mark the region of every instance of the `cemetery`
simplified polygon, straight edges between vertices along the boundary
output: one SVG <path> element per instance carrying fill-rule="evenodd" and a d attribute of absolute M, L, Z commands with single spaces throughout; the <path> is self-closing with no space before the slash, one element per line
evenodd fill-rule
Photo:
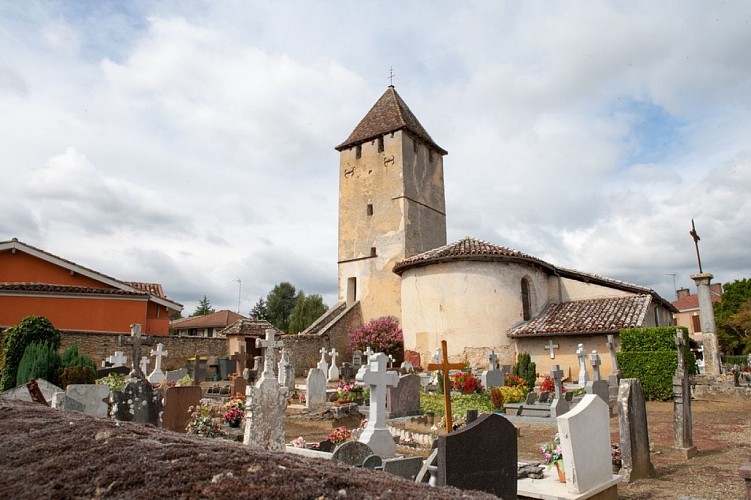
<path fill-rule="evenodd" d="M 555 364 L 549 373 L 539 374 L 527 353 L 520 353 L 514 366 L 499 366 L 497 356 L 490 350 L 484 367 L 449 361 L 446 340 L 423 371 L 369 347 L 346 354 L 321 347 L 318 366 L 298 375 L 282 341 L 270 330 L 255 342 L 263 354 L 251 360 L 244 351 L 234 354 L 231 380 L 215 380 L 199 352 L 184 369 L 162 372 L 162 360 L 170 352 L 141 334 L 140 325 L 133 325 L 131 335 L 120 339 L 121 351 L 114 352 L 97 383 L 65 383 L 63 388 L 40 377 L 0 394 L 0 446 L 9 451 L 0 463 L 16 479 L 0 483 L 0 487 L 19 496 L 44 495 L 44 489 L 64 482 L 63 496 L 123 496 L 143 493 L 145 477 L 134 468 L 143 456 L 151 469 L 148 476 L 170 477 L 157 486 L 163 495 L 216 496 L 247 486 L 259 495 L 299 497 L 340 494 L 342 488 L 357 496 L 390 497 L 392 492 L 442 498 L 463 496 L 513 498 L 636 498 L 648 491 L 652 498 L 674 498 L 676 492 L 698 498 L 741 498 L 751 480 L 748 463 L 751 399 L 739 397 L 721 400 L 692 397 L 693 362 L 686 354 L 685 333 L 674 329 L 637 333 L 654 337 L 656 348 L 647 354 L 668 364 L 659 381 L 649 376 L 630 378 L 632 364 L 644 364 L 644 350 L 629 351 L 635 332 L 622 331 L 620 353 L 610 339 L 613 373 L 600 373 L 601 355 L 581 344 L 575 350 L 582 370 L 569 376 Z M 72 470 L 55 472 L 56 454 L 74 454 Z M 97 478 L 91 482 L 83 465 L 91 461 L 97 465 Z M 23 445 L 24 439 L 44 446 Z"/>

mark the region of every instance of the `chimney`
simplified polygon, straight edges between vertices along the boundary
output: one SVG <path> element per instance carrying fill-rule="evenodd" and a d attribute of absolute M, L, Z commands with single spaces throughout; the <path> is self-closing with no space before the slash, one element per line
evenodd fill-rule
<path fill-rule="evenodd" d="M 722 290 L 722 284 L 720 283 L 711 283 L 710 286 L 710 296 L 714 302 L 715 300 L 719 301 L 721 299 L 723 291 Z"/>
<path fill-rule="evenodd" d="M 676 291 L 677 299 L 681 299 L 690 295 L 690 290 L 687 288 L 682 288 L 677 290 Z"/>

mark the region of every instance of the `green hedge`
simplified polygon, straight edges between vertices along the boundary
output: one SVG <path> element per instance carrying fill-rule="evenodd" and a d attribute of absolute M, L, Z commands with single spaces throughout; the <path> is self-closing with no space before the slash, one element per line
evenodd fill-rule
<path fill-rule="evenodd" d="M 678 364 L 675 340 L 676 329 L 681 329 L 685 340 L 684 357 L 685 367 L 689 374 L 697 374 L 696 360 L 688 344 L 688 332 L 685 327 L 661 327 L 620 330 L 621 350 L 617 355 L 619 366 L 624 378 L 635 378 L 639 379 L 645 398 L 649 400 L 667 400 L 673 398 L 672 381 Z"/>
<path fill-rule="evenodd" d="M 739 355 L 735 356 L 732 355 L 728 356 L 722 356 L 721 361 L 723 365 L 731 366 L 735 365 L 744 366 L 748 366 L 749 364 L 748 360 L 748 356 L 743 355 Z"/>

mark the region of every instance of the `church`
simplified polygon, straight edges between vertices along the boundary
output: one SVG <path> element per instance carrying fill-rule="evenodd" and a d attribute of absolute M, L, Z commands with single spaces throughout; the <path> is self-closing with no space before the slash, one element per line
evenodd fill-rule
<path fill-rule="evenodd" d="M 617 344 L 619 329 L 671 325 L 674 307 L 650 288 L 559 267 L 519 251 L 469 237 L 447 244 L 443 159 L 448 154 L 431 137 L 393 86 L 389 87 L 342 144 L 335 148 L 340 154 L 339 179 L 338 290 L 340 305 L 358 307 L 363 323 L 382 316 L 392 316 L 400 320 L 404 333 L 405 351 L 418 352 L 424 367 L 445 338 L 452 361 L 468 361 L 480 369 L 487 365 L 488 355 L 493 349 L 502 364 L 513 364 L 519 352 L 529 352 L 540 373 L 548 373 L 555 363 L 574 379 L 578 374 L 577 346 L 582 343 L 587 353 L 597 350 L 601 355 L 603 375 L 607 376 L 611 368 L 606 336 L 613 335 Z"/>

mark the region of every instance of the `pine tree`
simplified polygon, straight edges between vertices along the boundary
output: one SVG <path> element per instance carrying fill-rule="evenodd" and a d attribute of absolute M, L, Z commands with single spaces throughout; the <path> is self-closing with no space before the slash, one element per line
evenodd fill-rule
<path fill-rule="evenodd" d="M 204 316 L 215 312 L 215 311 L 206 295 L 204 295 L 197 308 L 193 314 L 191 314 L 191 317 Z"/>
<path fill-rule="evenodd" d="M 50 342 L 36 342 L 31 344 L 25 349 L 24 354 L 19 364 L 17 373 L 16 386 L 25 385 L 30 379 L 42 378 L 53 384 L 57 384 L 61 363 L 60 355 Z"/>
<path fill-rule="evenodd" d="M 34 342 L 42 343 L 48 341 L 55 350 L 59 348 L 61 340 L 61 334 L 47 318 L 39 316 L 28 316 L 5 332 L 5 343 L 3 353 L 3 373 L 0 382 L 0 392 L 15 387 L 20 362 L 27 347 Z"/>
<path fill-rule="evenodd" d="M 264 298 L 260 298 L 250 311 L 249 317 L 256 320 L 268 320 L 268 313 L 266 300 Z"/>

